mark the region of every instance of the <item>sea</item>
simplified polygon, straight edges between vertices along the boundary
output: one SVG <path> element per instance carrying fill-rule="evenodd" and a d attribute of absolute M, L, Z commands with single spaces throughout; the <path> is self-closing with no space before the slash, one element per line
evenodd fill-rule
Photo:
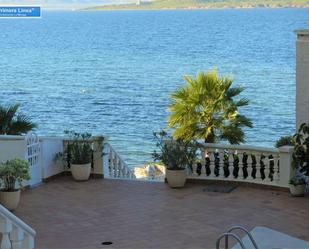
<path fill-rule="evenodd" d="M 255 128 L 246 129 L 246 144 L 261 146 L 272 147 L 280 136 L 293 133 L 295 128 L 295 29 L 309 28 L 309 9 L 260 9 L 176 10 L 68 11 L 42 11 L 42 19 L 0 19 L 0 105 L 21 103 L 20 111 L 30 117 L 38 126 L 36 133 L 40 135 L 63 135 L 64 130 L 72 130 L 107 135 L 111 144 L 130 167 L 142 165 L 152 160 L 151 154 L 155 147 L 153 132 L 167 127 L 168 106 L 171 102 L 170 94 L 185 83 L 183 75 L 195 76 L 198 72 L 216 69 L 223 75 L 228 75 L 234 78 L 234 85 L 246 87 L 241 96 L 250 99 L 250 105 L 239 111 L 252 119 Z"/>

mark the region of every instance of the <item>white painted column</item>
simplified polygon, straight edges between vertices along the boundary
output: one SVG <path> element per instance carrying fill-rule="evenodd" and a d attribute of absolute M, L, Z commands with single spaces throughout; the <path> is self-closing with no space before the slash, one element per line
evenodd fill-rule
<path fill-rule="evenodd" d="M 289 187 L 289 181 L 291 178 L 293 174 L 293 170 L 294 171 L 292 167 L 292 159 L 293 147 L 291 146 L 284 146 L 279 148 L 280 155 L 279 170 L 279 185 L 283 187 Z"/>
<path fill-rule="evenodd" d="M 299 125 L 305 122 L 309 123 L 309 30 L 298 30 L 294 32 L 297 34 L 296 53 L 296 125 L 298 129 Z"/>
<path fill-rule="evenodd" d="M 94 160 L 94 165 L 93 172 L 97 177 L 102 176 L 100 177 L 104 178 L 104 173 L 103 156 L 104 136 L 97 136 L 92 138 L 93 142 L 94 156 L 93 154 Z"/>

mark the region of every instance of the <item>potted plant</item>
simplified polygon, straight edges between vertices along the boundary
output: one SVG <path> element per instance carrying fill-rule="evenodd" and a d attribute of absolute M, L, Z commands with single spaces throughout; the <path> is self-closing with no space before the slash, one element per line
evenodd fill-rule
<path fill-rule="evenodd" d="M 30 176 L 29 163 L 25 160 L 18 158 L 6 161 L 5 163 L 0 164 L 0 178 L 2 186 L 0 193 L 0 200 L 1 204 L 11 211 L 16 209 L 19 203 L 20 199 L 20 189 L 23 180 L 29 180 Z M 17 183 L 19 185 L 16 187 Z"/>
<path fill-rule="evenodd" d="M 293 168 L 294 166 L 296 172 L 295 176 L 291 179 L 290 184 L 290 190 L 292 195 L 294 195 L 295 191 L 297 191 L 296 195 L 299 196 L 303 196 L 306 183 L 306 179 L 308 178 L 309 172 L 309 124 L 305 123 L 304 123 L 300 125 L 300 126 L 297 133 L 293 136 L 293 139 L 294 149 L 292 157 L 293 157 Z"/>
<path fill-rule="evenodd" d="M 306 176 L 302 173 L 299 170 L 295 175 L 295 176 L 291 178 L 289 182 L 290 186 L 290 192 L 292 196 L 297 197 L 304 196 L 305 189 L 306 183 Z"/>
<path fill-rule="evenodd" d="M 170 187 L 174 188 L 183 187 L 186 181 L 186 169 L 192 162 L 195 157 L 196 147 L 192 142 L 186 142 L 180 139 L 175 139 L 167 134 L 163 129 L 162 131 L 153 133 L 157 143 L 156 144 L 160 151 L 159 152 L 155 151 L 153 153 L 153 157 L 154 161 L 161 161 L 166 168 L 166 178 L 168 183 Z"/>
<path fill-rule="evenodd" d="M 293 136 L 294 144 L 293 161 L 293 165 L 296 169 L 300 169 L 300 172 L 305 172 L 305 175 L 309 176 L 309 123 L 305 123 L 301 124 L 297 133 Z"/>
<path fill-rule="evenodd" d="M 69 135 L 70 138 L 66 145 L 64 153 L 65 160 L 66 160 L 71 171 L 73 178 L 78 181 L 84 181 L 88 180 L 91 172 L 92 157 L 93 155 L 92 142 L 90 141 L 91 135 L 90 133 L 79 133 L 72 131 L 65 131 L 65 133 Z"/>

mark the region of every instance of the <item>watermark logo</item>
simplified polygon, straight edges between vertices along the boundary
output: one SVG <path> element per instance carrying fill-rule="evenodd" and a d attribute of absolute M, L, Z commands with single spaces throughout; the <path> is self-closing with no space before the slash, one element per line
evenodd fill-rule
<path fill-rule="evenodd" d="M 0 6 L 0 18 L 41 18 L 41 7 L 39 6 Z"/>

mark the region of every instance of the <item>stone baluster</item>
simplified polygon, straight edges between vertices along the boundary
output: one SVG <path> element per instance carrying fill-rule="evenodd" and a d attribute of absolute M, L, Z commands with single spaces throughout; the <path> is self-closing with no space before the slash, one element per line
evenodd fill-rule
<path fill-rule="evenodd" d="M 261 174 L 265 174 L 264 175 L 260 175 L 264 177 L 263 182 L 268 182 L 269 176 L 269 162 L 268 155 L 267 153 L 263 153 L 264 159 L 262 160 L 263 164 L 262 166 L 264 167 L 264 171 L 263 172 L 263 168 Z"/>
<path fill-rule="evenodd" d="M 114 166 L 113 165 L 113 151 L 111 146 L 110 145 L 109 156 L 109 177 L 112 177 L 114 173 L 113 170 Z"/>
<path fill-rule="evenodd" d="M 205 163 L 204 165 L 205 169 L 205 174 L 207 177 L 211 176 L 211 152 L 210 152 L 207 150 L 206 149 L 204 153 Z M 196 168 L 194 170 L 194 172 L 196 172 Z M 196 166 L 196 165 L 195 163 L 195 168 Z"/>
<path fill-rule="evenodd" d="M 202 166 L 202 176 L 206 176 L 206 169 L 205 165 L 206 161 L 205 154 L 206 153 L 204 149 L 200 148 L 200 155 L 201 153 L 200 157 Z M 195 172 L 194 170 L 195 166 L 193 166 L 197 163 L 194 163 L 194 165 L 192 165 L 193 169 L 193 172 Z"/>
<path fill-rule="evenodd" d="M 273 156 L 272 154 L 266 154 L 265 157 L 265 181 L 267 182 L 271 182 L 273 179 L 273 170 L 274 168 L 273 161 L 274 163 Z"/>
<path fill-rule="evenodd" d="M 226 178 L 224 176 L 224 149 L 220 149 L 219 152 L 219 161 L 218 178 L 222 178 L 222 179 Z"/>
<path fill-rule="evenodd" d="M 220 175 L 220 153 L 219 149 L 215 149 L 214 154 L 214 177 L 218 178 L 217 177 Z"/>
<path fill-rule="evenodd" d="M 262 153 L 260 156 L 260 173 L 261 179 L 262 181 L 266 181 L 266 176 L 267 178 L 265 171 L 266 173 L 267 163 L 267 156 L 266 158 L 265 154 Z"/>
<path fill-rule="evenodd" d="M 122 178 L 126 178 L 126 172 L 127 168 L 123 162 L 124 161 L 120 160 L 121 168 L 121 175 L 120 173 L 121 177 Z"/>
<path fill-rule="evenodd" d="M 224 150 L 223 155 L 223 176 L 224 178 L 228 178 L 230 174 L 229 167 L 230 164 L 229 160 L 230 160 L 229 152 L 228 150 Z"/>
<path fill-rule="evenodd" d="M 121 178 L 121 163 L 119 158 L 117 154 L 115 157 L 116 157 L 117 172 L 117 178 Z"/>
<path fill-rule="evenodd" d="M 233 154 L 233 169 L 232 174 L 234 179 L 237 179 L 239 175 L 239 157 L 238 152 L 236 149 Z"/>
<path fill-rule="evenodd" d="M 114 178 L 117 178 L 118 174 L 118 165 L 116 153 L 114 153 L 114 159 L 113 157 L 114 164 L 113 162 L 114 166 Z"/>
<path fill-rule="evenodd" d="M 214 171 L 215 167 L 215 162 L 214 151 L 210 150 L 209 150 L 210 166 L 210 175 L 208 176 L 213 177 L 215 177 Z"/>
<path fill-rule="evenodd" d="M 14 225 L 13 224 L 13 229 L 10 234 L 10 237 L 12 245 L 12 249 L 23 249 L 22 245 L 24 238 L 24 234 L 23 230 L 18 227 Z"/>
<path fill-rule="evenodd" d="M 233 153 L 230 149 L 228 153 L 229 157 L 229 168 L 228 166 L 229 174 L 228 179 L 234 179 L 233 172 L 233 167 L 234 169 L 233 164 L 234 160 L 233 155 Z"/>
<path fill-rule="evenodd" d="M 123 178 L 123 165 L 120 159 L 119 158 L 118 163 L 119 167 L 118 165 L 119 171 L 118 176 L 119 178 Z"/>
<path fill-rule="evenodd" d="M 260 180 L 261 182 L 261 174 L 260 170 L 261 166 L 260 165 L 260 161 L 261 155 L 256 153 L 255 155 L 256 157 L 256 163 L 257 161 L 256 168 L 256 172 L 255 181 L 259 182 Z"/>
<path fill-rule="evenodd" d="M 247 162 L 248 166 L 247 169 L 248 175 L 246 179 L 247 181 L 251 181 L 253 180 L 252 173 L 253 169 L 252 167 L 252 163 L 253 161 L 250 153 L 248 151 L 247 153 L 248 157 Z"/>
<path fill-rule="evenodd" d="M 1 246 L 0 244 L 1 249 L 11 249 L 11 243 L 9 235 L 12 230 L 12 224 L 10 220 L 6 218 L 2 217 L 1 216 L 0 225 L 0 232 L 2 235 Z"/>
<path fill-rule="evenodd" d="M 121 166 L 120 161 L 117 155 L 115 153 L 115 157 L 116 161 L 115 159 L 116 165 L 116 178 L 120 178 L 121 167 L 120 169 Z"/>
<path fill-rule="evenodd" d="M 243 152 L 237 151 L 238 155 L 239 163 L 238 165 L 239 169 L 238 174 L 238 178 L 236 179 L 241 180 L 245 179 L 244 178 L 243 173 Z"/>
<path fill-rule="evenodd" d="M 242 161 L 241 159 L 242 165 L 242 172 L 243 178 L 245 181 L 248 177 L 248 159 L 249 157 L 247 152 L 245 151 L 243 151 L 242 154 Z"/>
<path fill-rule="evenodd" d="M 128 171 L 128 177 L 129 179 L 133 179 L 134 177 L 134 172 L 132 172 L 128 167 L 127 173 Z"/>
<path fill-rule="evenodd" d="M 274 157 L 274 168 L 273 181 L 276 183 L 278 183 L 279 179 L 279 155 L 276 154 Z"/>
<path fill-rule="evenodd" d="M 129 170 L 127 166 L 124 166 L 124 177 L 127 178 L 126 175 L 127 177 L 127 173 Z"/>
<path fill-rule="evenodd" d="M 22 248 L 25 249 L 34 249 L 34 239 L 31 235 L 27 234 L 25 234 L 25 237 L 22 244 Z"/>

